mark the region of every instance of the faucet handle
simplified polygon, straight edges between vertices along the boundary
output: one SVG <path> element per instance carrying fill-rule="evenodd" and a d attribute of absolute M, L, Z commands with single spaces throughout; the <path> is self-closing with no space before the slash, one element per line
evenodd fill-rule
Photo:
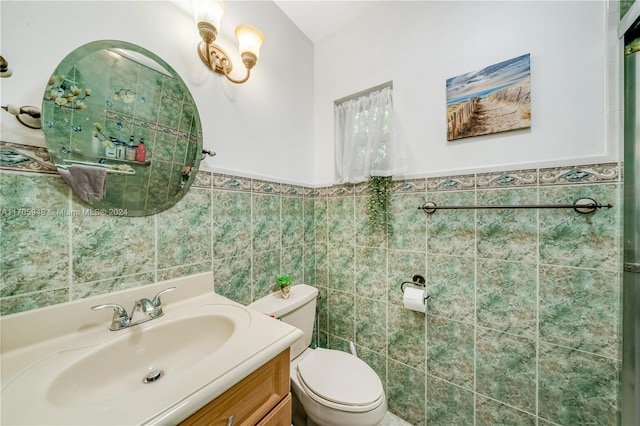
<path fill-rule="evenodd" d="M 173 291 L 177 288 L 175 287 L 170 287 L 168 288 L 163 290 L 156 294 L 152 300 L 153 305 L 156 307 L 162 306 L 161 305 L 161 298 L 160 298 L 162 294 Z"/>
<path fill-rule="evenodd" d="M 168 288 L 163 290 L 156 294 L 152 300 L 152 303 L 155 308 L 153 315 L 155 318 L 159 317 L 163 315 L 162 306 L 161 295 L 168 292 L 174 291 L 177 287 L 170 287 Z"/>
<path fill-rule="evenodd" d="M 92 310 L 99 310 L 109 308 L 113 308 L 114 312 L 111 326 L 109 330 L 115 331 L 127 327 L 129 324 L 129 320 L 130 320 L 125 308 L 118 304 L 102 304 L 91 307 Z"/>

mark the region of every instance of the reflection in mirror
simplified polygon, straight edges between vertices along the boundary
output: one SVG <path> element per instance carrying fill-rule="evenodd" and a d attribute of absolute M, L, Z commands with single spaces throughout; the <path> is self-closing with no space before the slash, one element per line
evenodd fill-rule
<path fill-rule="evenodd" d="M 42 125 L 48 150 L 60 174 L 79 197 L 96 209 L 119 215 L 142 216 L 157 213 L 170 207 L 184 195 L 194 180 L 201 160 L 202 146 L 202 130 L 197 108 L 187 86 L 175 71 L 159 57 L 141 47 L 121 41 L 96 41 L 80 47 L 65 57 L 53 73 L 45 89 L 42 107 Z"/>

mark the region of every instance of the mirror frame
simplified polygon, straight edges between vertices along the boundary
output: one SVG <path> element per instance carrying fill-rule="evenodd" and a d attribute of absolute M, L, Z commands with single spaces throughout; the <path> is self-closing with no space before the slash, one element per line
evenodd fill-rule
<path fill-rule="evenodd" d="M 81 199 L 99 213 L 129 216 L 144 216 L 158 213 L 170 207 L 182 198 L 195 180 L 202 156 L 203 139 L 201 122 L 195 102 L 187 86 L 178 74 L 161 58 L 142 47 L 128 42 L 113 40 L 99 40 L 82 45 L 66 56 L 55 69 L 44 90 L 42 106 L 42 120 L 46 146 L 59 173 Z"/>

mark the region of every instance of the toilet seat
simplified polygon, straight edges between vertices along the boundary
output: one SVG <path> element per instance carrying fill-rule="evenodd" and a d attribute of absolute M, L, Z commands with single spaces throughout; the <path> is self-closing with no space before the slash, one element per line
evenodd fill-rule
<path fill-rule="evenodd" d="M 322 405 L 346 412 L 364 412 L 373 410 L 384 401 L 384 390 L 377 374 L 363 361 L 355 356 L 342 351 L 317 348 L 298 363 L 296 371 L 300 384 L 311 398 Z"/>

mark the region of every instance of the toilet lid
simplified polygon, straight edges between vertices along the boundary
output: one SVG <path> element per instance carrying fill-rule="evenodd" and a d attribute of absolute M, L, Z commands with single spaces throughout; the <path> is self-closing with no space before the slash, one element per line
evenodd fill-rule
<path fill-rule="evenodd" d="M 341 351 L 318 348 L 299 362 L 297 368 L 299 377 L 309 389 L 322 398 L 335 403 L 347 406 L 364 406 L 373 404 L 380 399 L 383 394 L 382 384 L 376 373 L 363 361 L 355 356 Z"/>

